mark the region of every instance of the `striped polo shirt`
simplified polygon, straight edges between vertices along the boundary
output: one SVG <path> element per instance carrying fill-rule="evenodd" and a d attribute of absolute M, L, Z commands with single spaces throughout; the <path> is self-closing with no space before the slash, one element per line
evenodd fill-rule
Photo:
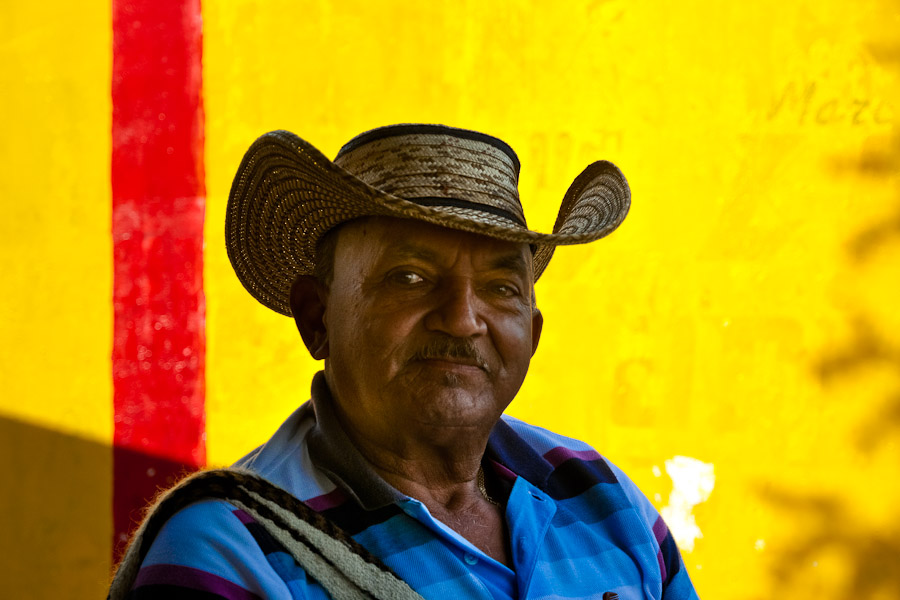
<path fill-rule="evenodd" d="M 503 499 L 513 568 L 496 561 L 431 515 L 424 504 L 403 494 L 382 480 L 348 439 L 335 416 L 322 372 L 314 377 L 311 400 L 297 409 L 268 442 L 237 463 L 281 486 L 344 529 L 425 598 L 524 599 L 602 598 L 605 592 L 614 592 L 620 600 L 655 599 L 677 600 L 697 598 L 673 538 L 655 508 L 625 475 L 586 444 L 504 416 L 492 431 L 482 463 L 492 482 L 491 494 Z M 323 589 L 247 514 L 218 499 L 189 505 L 169 520 L 156 537 L 140 569 L 131 598 L 329 598 Z"/>

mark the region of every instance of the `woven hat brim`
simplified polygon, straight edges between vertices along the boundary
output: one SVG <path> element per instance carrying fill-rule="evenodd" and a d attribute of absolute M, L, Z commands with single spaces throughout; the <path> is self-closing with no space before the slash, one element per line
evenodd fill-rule
<path fill-rule="evenodd" d="M 536 281 L 546 267 L 556 246 L 585 243 L 607 236 L 621 224 L 630 206 L 630 192 L 626 179 L 614 164 L 601 160 L 586 168 L 575 180 L 565 195 L 553 232 L 545 234 L 529 230 L 500 216 L 469 208 L 426 206 L 385 193 L 361 181 L 335 164 L 310 144 L 291 132 L 276 131 L 265 134 L 255 141 L 245 155 L 232 186 L 226 213 L 226 247 L 229 258 L 241 283 L 261 303 L 281 314 L 291 316 L 289 299 L 291 286 L 298 276 L 314 274 L 317 241 L 332 228 L 354 219 L 371 216 L 383 216 L 412 219 L 508 241 L 529 244 L 534 247 L 533 264 Z"/>

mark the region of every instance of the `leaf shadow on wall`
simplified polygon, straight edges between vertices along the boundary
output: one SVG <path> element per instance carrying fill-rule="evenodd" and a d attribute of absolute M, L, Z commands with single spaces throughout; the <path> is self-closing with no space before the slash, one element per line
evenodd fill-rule
<path fill-rule="evenodd" d="M 760 494 L 777 513 L 790 516 L 803 524 L 806 534 L 790 541 L 769 555 L 773 580 L 788 596 L 846 598 L 899 598 L 900 591 L 900 517 L 887 526 L 865 519 L 855 498 L 866 500 L 878 494 L 893 494 L 891 482 L 866 476 L 866 489 L 845 489 L 840 493 L 804 494 L 760 485 Z M 836 350 L 823 353 L 811 367 L 825 390 L 849 383 L 852 387 L 854 404 L 862 408 L 860 420 L 846 425 L 847 448 L 823 448 L 822 453 L 849 452 L 856 454 L 859 474 L 864 475 L 869 461 L 876 460 L 878 452 L 890 454 L 900 440 L 900 334 L 873 310 L 871 293 L 865 302 L 860 294 L 868 291 L 864 284 L 848 287 L 853 307 L 846 312 L 852 334 L 849 342 Z M 895 188 L 893 207 L 883 219 L 852 235 L 845 249 L 849 264 L 861 272 L 874 264 L 878 252 L 900 245 L 900 189 Z M 900 132 L 895 122 L 894 135 L 851 159 L 839 158 L 832 163 L 832 175 L 842 177 L 850 173 L 869 181 L 886 182 L 900 171 Z M 837 588 L 812 590 L 804 574 L 809 565 L 839 571 L 841 583 Z M 881 292 L 897 286 L 878 281 L 878 308 L 896 307 L 897 298 Z M 867 377 L 874 372 L 886 373 L 893 384 L 875 393 Z M 882 61 L 900 70 L 900 46 L 895 51 L 881 52 Z M 882 262 L 878 272 L 894 281 L 900 281 L 900 265 L 890 264 L 888 274 Z M 840 483 L 841 473 L 837 467 L 833 474 L 836 483 Z M 900 476 L 900 463 L 896 463 L 895 476 Z"/>

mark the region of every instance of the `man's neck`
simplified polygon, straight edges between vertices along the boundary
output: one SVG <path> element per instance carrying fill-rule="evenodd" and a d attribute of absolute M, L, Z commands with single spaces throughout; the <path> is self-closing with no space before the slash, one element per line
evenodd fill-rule
<path fill-rule="evenodd" d="M 468 496 L 473 489 L 477 491 L 476 481 L 490 431 L 460 431 L 450 437 L 445 430 L 434 436 L 426 432 L 395 432 L 391 435 L 372 436 L 370 432 L 357 430 L 338 410 L 338 420 L 350 440 L 379 476 L 400 492 L 423 501 L 427 498 L 448 508 L 456 506 Z"/>
<path fill-rule="evenodd" d="M 490 500 L 484 488 L 481 460 L 484 453 L 484 446 L 465 458 L 456 452 L 452 460 L 435 459 L 420 461 L 387 453 L 381 448 L 367 450 L 357 445 L 360 451 L 369 461 L 374 471 L 398 491 L 423 503 L 433 517 L 452 529 L 488 555 L 511 568 L 513 567 L 504 508 Z"/>
<path fill-rule="evenodd" d="M 482 461 L 490 431 L 465 431 L 449 437 L 445 430 L 434 436 L 427 435 L 415 437 L 408 432 L 394 432 L 394 436 L 384 436 L 373 439 L 368 432 L 356 430 L 337 409 L 336 413 L 342 428 L 351 442 L 370 465 L 375 473 L 396 490 L 423 503 L 433 517 L 455 531 L 494 559 L 513 568 L 504 509 L 488 498 L 483 481 L 479 484 L 479 474 L 482 470 Z"/>

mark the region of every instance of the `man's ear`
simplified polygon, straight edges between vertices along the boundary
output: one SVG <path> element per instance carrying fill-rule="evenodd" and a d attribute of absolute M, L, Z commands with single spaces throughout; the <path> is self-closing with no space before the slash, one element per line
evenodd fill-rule
<path fill-rule="evenodd" d="M 292 285 L 290 299 L 291 311 L 299 332 L 310 354 L 314 359 L 321 360 L 327 358 L 329 353 L 327 330 L 324 320 L 327 296 L 327 291 L 313 276 L 299 276 Z"/>
<path fill-rule="evenodd" d="M 535 307 L 532 311 L 532 356 L 534 356 L 538 346 L 541 335 L 543 324 L 543 316 L 539 309 Z"/>

